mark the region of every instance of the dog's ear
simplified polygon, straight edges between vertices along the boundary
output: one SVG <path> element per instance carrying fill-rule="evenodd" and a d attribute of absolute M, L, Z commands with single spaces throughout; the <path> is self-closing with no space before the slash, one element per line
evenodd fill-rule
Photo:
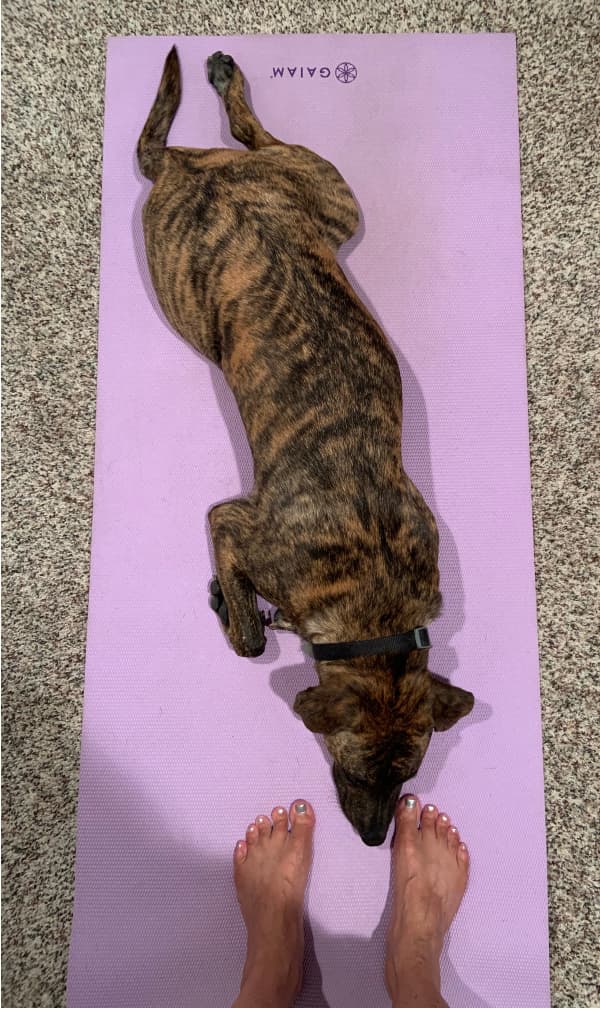
<path fill-rule="evenodd" d="M 326 735 L 343 730 L 352 730 L 358 723 L 359 713 L 356 695 L 350 690 L 331 689 L 325 686 L 309 687 L 298 693 L 294 703 L 294 710 L 302 719 L 305 725 L 310 731 Z"/>
<path fill-rule="evenodd" d="M 472 710 L 474 702 L 474 695 L 470 692 L 431 677 L 433 691 L 432 712 L 435 731 L 443 731 L 448 729 L 462 717 L 466 715 Z"/>

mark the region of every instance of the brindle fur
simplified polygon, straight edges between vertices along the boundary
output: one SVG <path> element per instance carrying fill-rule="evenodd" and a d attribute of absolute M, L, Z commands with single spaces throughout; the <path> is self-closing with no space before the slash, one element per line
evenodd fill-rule
<path fill-rule="evenodd" d="M 209 515 L 218 575 L 228 616 L 227 634 L 237 654 L 256 657 L 266 646 L 256 599 L 257 592 L 282 610 L 281 622 L 312 642 L 364 639 L 405 631 L 430 622 L 439 613 L 438 534 L 433 515 L 404 471 L 401 456 L 402 391 L 398 364 L 384 333 L 353 290 L 336 260 L 337 249 L 356 232 L 359 216 L 352 192 L 334 166 L 302 146 L 283 144 L 264 130 L 245 101 L 243 75 L 230 57 L 217 53 L 207 61 L 209 78 L 224 101 L 232 133 L 249 151 L 166 147 L 166 137 L 180 100 L 180 68 L 175 48 L 167 58 L 158 94 L 138 144 L 140 170 L 155 183 L 143 211 L 147 257 L 157 295 L 168 321 L 188 341 L 222 369 L 238 403 L 253 455 L 255 483 L 251 496 L 215 506 Z M 323 734 L 334 761 L 334 776 L 343 810 L 368 845 L 383 842 L 401 784 L 417 772 L 433 730 L 446 729 L 472 708 L 473 694 L 435 680 L 428 671 L 425 652 L 412 652 L 400 677 L 398 659 L 382 657 L 318 663 L 319 686 L 299 692 L 294 707 L 310 730 Z"/>

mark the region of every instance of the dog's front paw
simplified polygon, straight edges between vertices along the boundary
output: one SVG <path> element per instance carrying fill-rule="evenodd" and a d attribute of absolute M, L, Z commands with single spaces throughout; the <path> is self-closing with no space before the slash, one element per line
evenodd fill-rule
<path fill-rule="evenodd" d="M 230 620 L 229 612 L 219 580 L 215 575 L 210 582 L 209 591 L 209 604 L 212 610 L 216 612 L 235 652 L 242 657 L 257 657 L 264 652 L 266 645 L 266 640 L 263 627 L 265 620 L 263 613 L 252 614 L 248 621 L 244 620 L 243 624 L 236 621 L 232 624 Z"/>
<path fill-rule="evenodd" d="M 244 634 L 239 637 L 234 637 L 231 633 L 229 636 L 230 641 L 234 650 L 239 656 L 246 657 L 258 657 L 264 653 L 266 645 L 266 639 L 261 625 L 261 629 L 250 635 Z"/>
<path fill-rule="evenodd" d="M 209 604 L 212 610 L 216 612 L 225 628 L 229 627 L 229 616 L 223 593 L 218 579 L 215 575 L 210 583 L 209 590 Z"/>
<path fill-rule="evenodd" d="M 208 80 L 222 98 L 227 89 L 232 78 L 235 65 L 234 61 L 232 57 L 218 51 L 208 58 L 207 62 Z"/>

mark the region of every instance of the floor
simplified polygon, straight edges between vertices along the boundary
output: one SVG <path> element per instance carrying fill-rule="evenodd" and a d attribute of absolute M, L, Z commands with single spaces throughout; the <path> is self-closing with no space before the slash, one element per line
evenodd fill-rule
<path fill-rule="evenodd" d="M 4 6 L 4 251 L 5 255 L 3 505 L 4 533 L 4 1006 L 63 1006 L 71 912 L 93 473 L 100 191 L 105 37 L 120 34 L 217 34 L 295 32 L 516 31 L 518 39 L 531 446 L 545 749 L 553 1005 L 597 1006 L 597 913 L 592 893 L 599 882 L 594 863 L 594 834 L 598 808 L 598 655 L 591 652 L 595 490 L 594 483 L 594 312 L 598 307 L 597 193 L 593 179 L 596 76 L 600 16 L 594 0 L 440 0 L 434 5 L 419 0 L 315 3 L 295 9 L 284 0 L 233 0 L 225 6 L 179 0 L 7 1 Z"/>

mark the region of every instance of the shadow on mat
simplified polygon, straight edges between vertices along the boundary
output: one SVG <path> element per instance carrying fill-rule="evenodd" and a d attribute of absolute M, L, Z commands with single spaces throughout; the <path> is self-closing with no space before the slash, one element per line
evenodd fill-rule
<path fill-rule="evenodd" d="M 68 1004 L 79 1006 L 229 1006 L 237 994 L 245 953 L 245 933 L 235 896 L 232 873 L 233 845 L 244 827 L 227 821 L 215 825 L 215 853 L 205 854 L 193 843 L 194 825 L 207 823 L 201 784 L 185 801 L 186 816 L 168 823 L 156 799 L 143 794 L 147 787 L 133 778 L 146 776 L 160 802 L 161 788 L 156 783 L 158 766 L 143 770 L 138 749 L 138 771 L 124 773 L 89 742 L 83 733 L 74 923 L 70 957 Z M 330 936 L 319 928 L 307 929 L 304 984 L 297 1006 L 380 1006 L 389 1003 L 383 988 L 383 950 L 390 910 L 389 897 L 380 922 L 370 940 L 351 935 Z M 460 981 L 444 953 L 442 976 L 457 1005 L 485 1006 L 478 996 Z M 336 1001 L 329 1004 L 323 992 L 322 964 Z M 164 778 L 172 787 L 177 778 L 171 765 L 171 775 Z"/>

